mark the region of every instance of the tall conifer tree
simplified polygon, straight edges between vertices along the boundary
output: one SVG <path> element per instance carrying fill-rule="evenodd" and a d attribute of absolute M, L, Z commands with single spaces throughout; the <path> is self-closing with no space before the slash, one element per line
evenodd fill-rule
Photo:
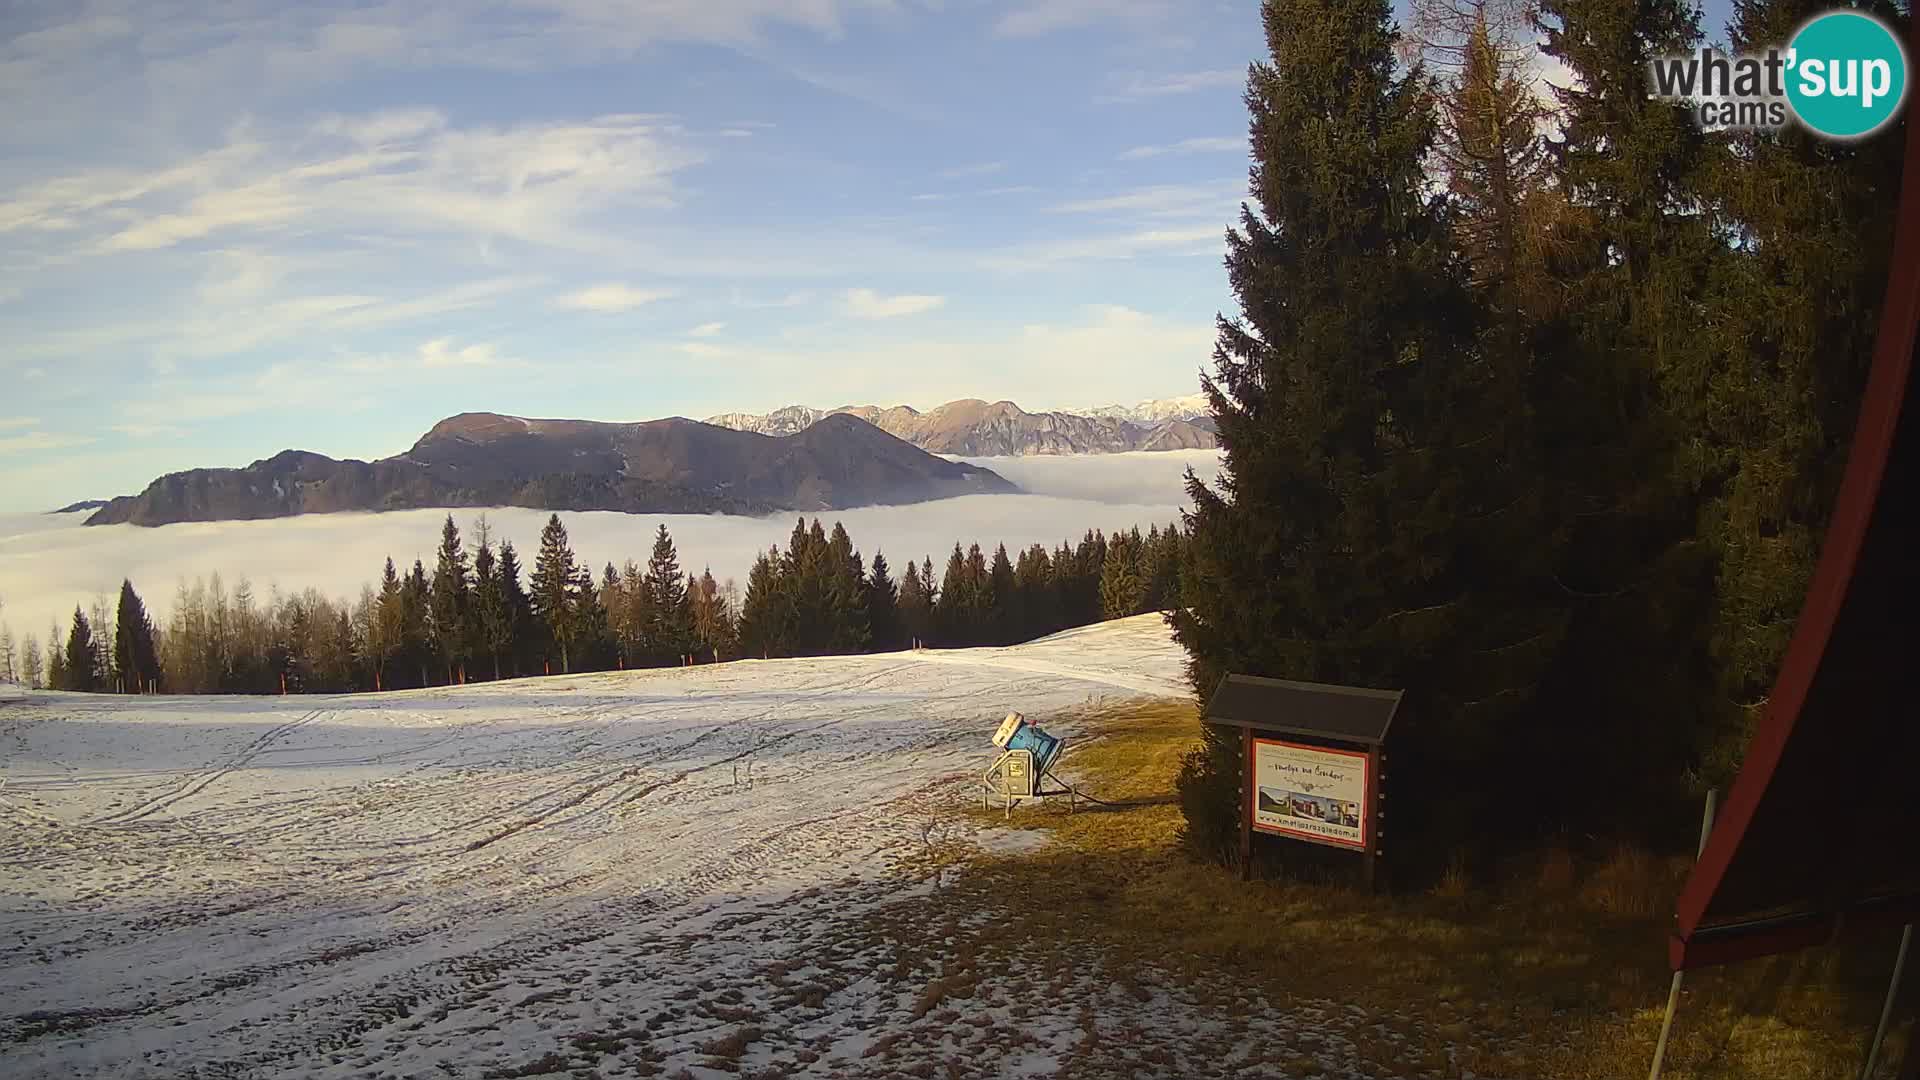
<path fill-rule="evenodd" d="M 530 600 L 533 613 L 558 652 L 563 673 L 571 671 L 571 647 L 579 636 L 573 595 L 578 569 L 566 530 L 556 514 L 552 514 L 542 533 L 536 563 L 530 579 Z"/>
<path fill-rule="evenodd" d="M 127 693 L 143 693 L 156 686 L 160 680 L 161 670 L 153 625 L 140 598 L 129 580 L 123 580 L 115 623 L 115 665 L 122 680 L 121 691 Z"/>
<path fill-rule="evenodd" d="M 470 652 L 473 638 L 468 561 L 453 517 L 449 513 L 444 521 L 431 588 L 430 629 L 434 649 L 450 684 L 454 683 Z"/>
<path fill-rule="evenodd" d="M 685 580 L 680 568 L 677 548 L 663 523 L 658 527 L 645 576 L 650 625 L 650 636 L 657 663 L 678 665 L 682 657 L 692 652 L 694 643 L 692 621 Z"/>
<path fill-rule="evenodd" d="M 96 647 L 90 622 L 81 608 L 76 606 L 64 653 L 62 670 L 65 679 L 59 689 L 78 691 L 91 691 L 99 689 L 96 664 Z"/>
<path fill-rule="evenodd" d="M 1190 477 L 1192 575 L 1169 622 L 1188 651 L 1195 692 L 1206 696 L 1226 671 L 1347 684 L 1404 687 L 1421 718 L 1417 749 L 1442 774 L 1440 757 L 1484 754 L 1498 725 L 1534 693 L 1553 620 L 1513 598 L 1525 592 L 1510 544 L 1530 512 L 1525 477 L 1511 475 L 1518 435 L 1490 392 L 1495 375 L 1475 356 L 1472 312 L 1441 200 L 1430 191 L 1423 168 L 1435 134 L 1424 71 L 1396 69 L 1390 5 L 1382 0 L 1266 0 L 1262 14 L 1272 61 L 1253 65 L 1248 85 L 1255 207 L 1228 236 L 1227 268 L 1241 315 L 1220 320 L 1213 376 L 1203 381 L 1226 456 L 1218 490 Z M 1202 850 L 1225 854 L 1237 834 L 1238 740 L 1212 729 L 1180 777 L 1189 838 Z M 1451 838 L 1464 835 L 1424 809 L 1419 820 Z M 1112 545 L 1098 545 L 1092 563 L 1114 558 Z"/>
<path fill-rule="evenodd" d="M 483 540 L 474 554 L 474 576 L 472 594 L 472 627 L 474 647 L 477 655 L 484 655 L 490 662 L 491 677 L 496 680 L 502 678 L 501 653 L 510 643 L 510 621 L 507 601 L 502 588 L 498 564 L 490 541 Z"/>
<path fill-rule="evenodd" d="M 1775 132 L 1732 132 L 1722 137 L 1729 152 L 1713 155 L 1705 187 L 1739 242 L 1729 256 L 1716 260 L 1702 349 L 1665 382 L 1681 430 L 1689 433 L 1685 475 L 1702 502 L 1702 538 L 1713 558 L 1716 603 L 1708 638 L 1717 691 L 1711 714 L 1718 735 L 1702 771 L 1709 786 L 1727 783 L 1772 682 L 1806 594 L 1852 437 L 1886 283 L 1909 111 L 1864 141 L 1839 142 L 1817 137 L 1795 123 Z M 1833 5 L 1806 0 L 1735 0 L 1729 34 L 1735 51 L 1750 52 L 1789 40 L 1806 20 Z M 1910 17 L 1890 3 L 1860 4 L 1905 35 Z"/>
<path fill-rule="evenodd" d="M 872 647 L 877 651 L 894 651 L 902 646 L 901 638 L 898 587 L 891 577 L 888 564 L 883 553 L 876 551 L 866 584 L 865 595 Z"/>

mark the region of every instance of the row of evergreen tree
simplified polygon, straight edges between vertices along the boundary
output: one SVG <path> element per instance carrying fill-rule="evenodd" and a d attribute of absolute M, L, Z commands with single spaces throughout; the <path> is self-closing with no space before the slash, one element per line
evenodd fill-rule
<path fill-rule="evenodd" d="M 365 586 L 356 602 L 340 603 L 312 589 L 258 600 L 244 579 L 230 592 L 218 576 L 180 584 L 165 628 L 156 628 L 131 581 L 123 582 L 116 609 L 101 601 L 50 632 L 46 654 L 31 636 L 17 660 L 11 632 L 0 624 L 0 680 L 80 691 L 204 693 L 338 692 L 422 687 L 521 676 L 766 658 L 1013 643 L 1066 628 L 1166 608 L 1175 602 L 1184 538 L 1179 526 L 1087 534 L 1076 544 L 1036 545 L 1011 558 L 1003 544 L 988 558 L 977 544 L 954 547 L 937 585 L 931 558 L 909 563 L 898 581 L 880 552 L 868 564 L 842 525 L 799 519 L 784 554 L 777 545 L 756 560 L 743 598 L 733 581 L 683 572 L 674 539 L 662 524 L 646 563 L 605 564 L 598 578 L 576 554 L 557 513 L 546 523 L 530 570 L 509 540 L 495 544 L 484 516 L 476 522 L 472 552 L 449 514 L 431 568 L 418 558 L 403 572 L 389 557 L 377 586 Z"/>
<path fill-rule="evenodd" d="M 161 669 L 157 632 L 130 581 L 123 581 L 116 610 L 110 613 L 104 598 L 96 601 L 91 618 L 78 606 L 65 638 L 57 625 L 51 628 L 44 653 L 37 636 L 29 634 L 17 644 L 10 626 L 0 620 L 0 682 L 36 688 L 49 687 L 91 691 L 153 692 L 158 689 Z M 110 635 L 96 630 L 110 625 L 114 628 Z"/>
<path fill-rule="evenodd" d="M 1703 131 L 1684 108 L 1646 93 L 1650 58 L 1695 53 L 1705 37 L 1692 0 L 1413 0 L 1403 36 L 1388 0 L 1264 0 L 1268 59 L 1248 72 L 1253 201 L 1228 237 L 1227 272 L 1240 312 L 1221 320 L 1208 392 L 1226 462 L 1219 489 L 1192 481 L 1191 549 L 1173 624 L 1203 696 L 1224 671 L 1406 689 L 1396 737 L 1394 858 L 1486 854 L 1548 834 L 1688 842 L 1702 789 L 1727 782 L 1782 656 L 1809 581 L 1856 417 L 1887 275 L 1906 118 L 1861 142 L 1829 142 L 1800 129 Z M 1209 853 L 1231 853 L 1238 829 L 1238 741 L 1212 730 L 1181 780 L 1190 840 Z M 1740 53 L 1785 42 L 1825 0 L 1737 0 L 1727 34 Z M 1867 0 L 1858 5 L 1908 33 L 1905 6 Z M 1565 67 L 1564 86 L 1541 85 L 1539 52 Z"/>
<path fill-rule="evenodd" d="M 1012 644 L 1070 627 L 1167 608 L 1175 604 L 1183 537 L 1179 526 L 1152 527 L 1144 537 L 1137 528 L 1111 536 L 1089 530 L 1077 545 L 1062 542 L 1051 552 L 1037 543 L 1012 559 L 1003 543 L 988 558 L 978 544 L 952 549 L 937 583 L 931 558 L 907 563 L 897 585 L 884 555 L 876 552 L 870 570 L 839 523 L 828 534 L 817 521 L 797 523 L 784 553 L 776 546 L 757 558 L 750 574 L 736 630 L 739 648 L 746 656 L 796 656 L 897 649 L 913 644 L 953 647 Z"/>

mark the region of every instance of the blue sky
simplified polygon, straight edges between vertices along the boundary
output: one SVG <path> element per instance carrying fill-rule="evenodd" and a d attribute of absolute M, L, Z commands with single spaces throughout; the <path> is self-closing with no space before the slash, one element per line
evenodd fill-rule
<path fill-rule="evenodd" d="M 626 420 L 805 404 L 935 404 L 958 396 L 1007 397 L 1035 409 L 1190 394 L 1210 349 L 1212 316 L 1230 304 L 1218 258 L 1245 185 L 1243 71 L 1262 51 L 1256 4 L 1242 0 L 475 0 L 460 2 L 10 2 L 0 25 L 0 315 L 0 509 L 24 510 L 135 491 L 164 470 L 246 462 L 290 446 L 361 458 L 397 453 L 440 417 L 465 410 Z"/>

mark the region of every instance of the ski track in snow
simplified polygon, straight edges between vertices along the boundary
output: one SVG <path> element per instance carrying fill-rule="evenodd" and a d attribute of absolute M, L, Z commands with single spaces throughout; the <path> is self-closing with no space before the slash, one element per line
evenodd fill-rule
<path fill-rule="evenodd" d="M 990 733 L 1010 708 L 1045 722 L 1101 700 L 1185 693 L 1179 654 L 1156 615 L 1093 626 L 1013 648 L 777 661 L 565 677 L 375 695 L 250 698 L 121 698 L 42 694 L 0 708 L 0 1074 L 12 1078 L 86 1076 L 475 1076 L 569 1049 L 569 1041 L 645 1025 L 650 1066 L 694 1065 L 739 1009 L 759 1008 L 760 1025 L 813 1048 L 820 1076 L 858 1065 L 868 1032 L 898 1004 L 858 975 L 862 956 L 836 955 L 833 932 L 901 894 L 900 860 L 921 852 L 991 756 Z M 776 961 L 796 969 L 851 965 L 845 984 L 800 1007 L 753 973 Z M 715 1004 L 716 979 L 735 986 Z"/>

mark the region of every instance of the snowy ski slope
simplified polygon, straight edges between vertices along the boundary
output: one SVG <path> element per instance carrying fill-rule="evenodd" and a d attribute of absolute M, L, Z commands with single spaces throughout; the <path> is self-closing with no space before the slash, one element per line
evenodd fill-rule
<path fill-rule="evenodd" d="M 887 899 L 889 867 L 922 848 L 937 812 L 949 820 L 966 781 L 991 759 L 990 733 L 1009 708 L 1068 730 L 1072 711 L 1103 699 L 1182 694 L 1181 655 L 1156 615 L 1072 631 L 1021 647 L 781 661 L 515 681 L 453 689 L 333 697 L 121 698 L 44 694 L 0 706 L 0 1076 L 476 1076 L 695 998 L 715 973 L 809 950 L 810 933 Z M 858 980 L 805 1014 L 824 1063 L 839 1039 L 857 1061 L 863 1004 Z M 648 1028 L 655 1052 L 688 1063 L 721 1026 L 697 1016 Z"/>

